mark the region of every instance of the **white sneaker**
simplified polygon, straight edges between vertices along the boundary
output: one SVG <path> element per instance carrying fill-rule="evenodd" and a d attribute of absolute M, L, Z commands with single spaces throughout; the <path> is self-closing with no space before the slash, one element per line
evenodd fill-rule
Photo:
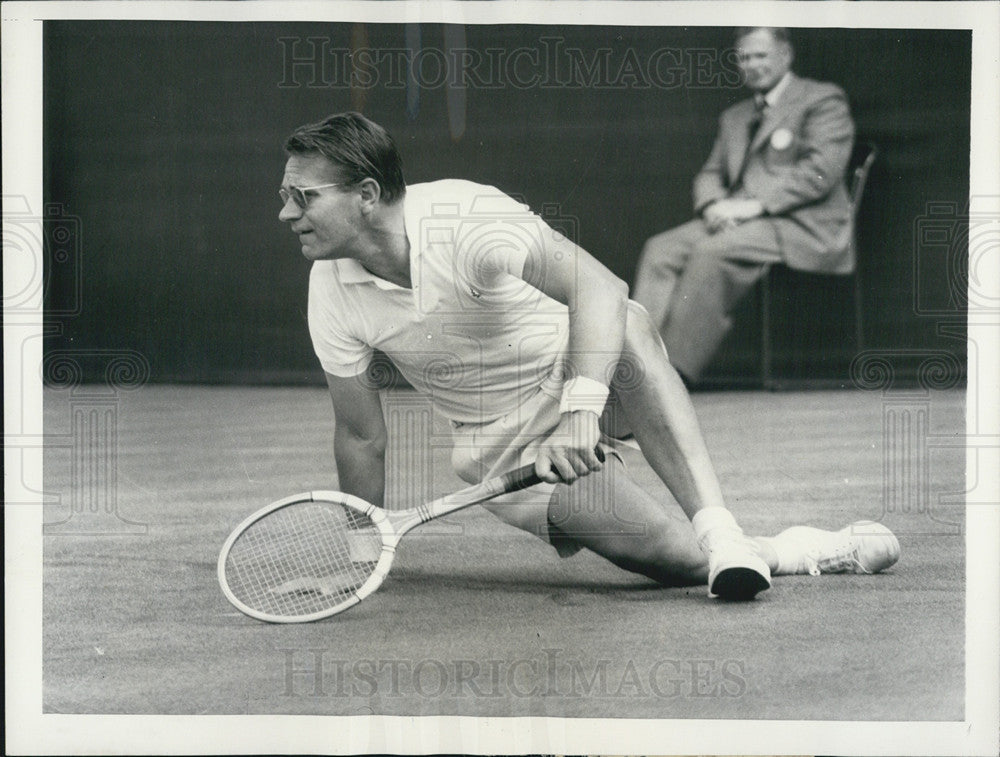
<path fill-rule="evenodd" d="M 812 575 L 831 573 L 873 574 L 889 568 L 900 559 L 900 546 L 896 537 L 885 525 L 872 521 L 857 521 L 836 532 L 805 526 L 798 526 L 787 529 L 776 537 L 794 541 L 804 555 L 806 571 Z"/>
<path fill-rule="evenodd" d="M 699 544 L 709 559 L 708 593 L 710 597 L 717 597 L 729 600 L 749 600 L 754 598 L 756 594 L 771 587 L 770 572 L 767 564 L 760 556 L 755 544 L 738 529 L 715 528 L 707 532 Z"/>

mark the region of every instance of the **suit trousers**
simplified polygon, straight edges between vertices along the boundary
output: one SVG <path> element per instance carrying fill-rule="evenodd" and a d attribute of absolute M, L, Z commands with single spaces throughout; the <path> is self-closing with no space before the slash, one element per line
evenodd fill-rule
<path fill-rule="evenodd" d="M 783 263 L 782 245 L 806 235 L 790 221 L 780 218 L 758 218 L 710 234 L 701 218 L 651 237 L 646 243 L 641 256 L 632 298 L 644 306 L 660 329 L 671 363 L 689 380 L 698 380 L 731 327 L 733 310 L 772 263 Z"/>

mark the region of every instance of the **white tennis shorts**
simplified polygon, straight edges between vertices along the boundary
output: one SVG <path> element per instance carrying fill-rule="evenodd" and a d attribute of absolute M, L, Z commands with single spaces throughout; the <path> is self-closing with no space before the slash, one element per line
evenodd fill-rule
<path fill-rule="evenodd" d="M 493 421 L 480 424 L 453 424 L 453 441 L 452 464 L 457 475 L 465 481 L 474 484 L 536 461 L 538 448 L 560 421 L 560 394 L 545 384 L 532 397 L 510 413 Z M 533 534 L 556 547 L 561 556 L 569 556 L 580 549 L 579 545 L 567 543 L 563 537 L 572 535 L 554 531 L 548 520 L 548 508 L 556 484 L 542 483 L 527 489 L 499 497 L 483 504 L 486 509 L 505 522 Z M 609 439 L 603 439 L 601 445 L 605 452 L 622 458 Z"/>

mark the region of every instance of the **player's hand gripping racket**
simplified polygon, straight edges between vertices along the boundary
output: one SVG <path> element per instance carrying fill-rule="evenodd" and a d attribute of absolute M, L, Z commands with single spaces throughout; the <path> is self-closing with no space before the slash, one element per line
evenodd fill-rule
<path fill-rule="evenodd" d="M 430 520 L 491 499 L 541 483 L 531 464 L 516 470 L 408 510 L 389 512 L 350 495 L 334 491 L 312 491 L 276 501 L 245 519 L 225 541 L 218 560 L 218 580 L 227 599 L 243 613 L 264 621 L 282 623 L 307 622 L 325 618 L 349 609 L 380 587 L 391 566 L 400 537 L 415 527 Z"/>

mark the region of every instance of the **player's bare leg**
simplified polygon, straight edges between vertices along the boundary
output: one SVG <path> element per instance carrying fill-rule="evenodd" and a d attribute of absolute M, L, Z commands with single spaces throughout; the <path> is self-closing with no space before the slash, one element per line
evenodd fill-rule
<path fill-rule="evenodd" d="M 602 470 L 580 479 L 572 485 L 557 485 L 549 506 L 549 521 L 560 532 L 624 569 L 645 575 L 669 586 L 705 585 L 708 575 L 708 563 L 696 540 L 690 523 L 678 509 L 665 507 L 633 481 L 617 457 L 609 455 Z"/>
<path fill-rule="evenodd" d="M 629 301 L 625 343 L 619 367 L 611 386 L 627 424 L 652 468 L 670 489 L 689 518 L 705 507 L 725 506 L 722 491 L 706 446 L 688 393 L 676 371 L 670 364 L 660 338 L 641 305 Z M 626 430 L 619 417 L 617 433 Z"/>
<path fill-rule="evenodd" d="M 618 458 L 610 456 L 601 471 L 581 479 L 571 486 L 557 485 L 549 506 L 549 521 L 560 532 L 624 569 L 647 576 L 667 586 L 705 585 L 709 575 L 709 564 L 691 525 L 679 511 L 664 506 L 633 481 Z M 875 573 L 892 566 L 899 559 L 899 545 L 894 535 L 881 524 L 860 521 L 834 533 L 800 525 L 787 529 L 775 537 L 754 537 L 752 541 L 770 570 L 776 574 Z"/>
<path fill-rule="evenodd" d="M 710 565 L 709 593 L 733 599 L 748 599 L 770 586 L 770 572 L 758 549 L 745 537 L 726 507 L 720 485 L 703 438 L 693 406 L 681 379 L 670 364 L 660 336 L 643 306 L 629 301 L 625 343 L 618 372 L 611 384 L 615 399 L 648 463 L 667 486 L 691 521 L 699 544 L 708 556 Z"/>

